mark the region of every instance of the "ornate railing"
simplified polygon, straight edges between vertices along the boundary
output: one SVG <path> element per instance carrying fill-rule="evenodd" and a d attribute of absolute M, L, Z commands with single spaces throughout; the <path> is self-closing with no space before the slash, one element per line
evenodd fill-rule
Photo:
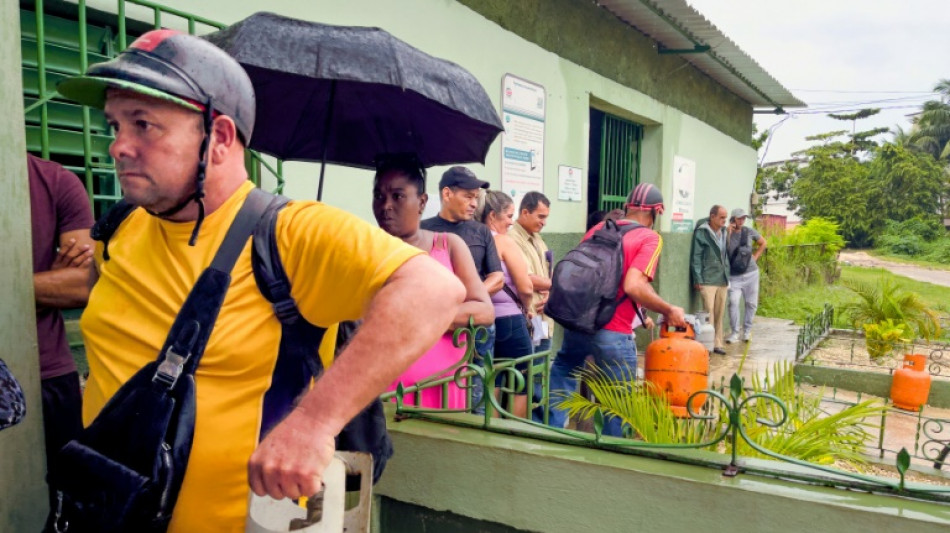
<path fill-rule="evenodd" d="M 834 308 L 827 303 L 822 310 L 806 319 L 799 332 L 796 345 L 796 360 L 800 360 L 821 340 L 825 337 L 830 330 L 834 319 Z"/>
<path fill-rule="evenodd" d="M 746 390 L 742 379 L 734 374 L 725 389 L 700 391 L 691 396 L 708 395 L 703 407 L 698 413 L 686 402 L 694 424 L 703 424 L 702 438 L 698 442 L 676 443 L 655 443 L 604 435 L 605 415 L 599 408 L 593 414 L 593 433 L 549 426 L 540 421 L 515 416 L 496 393 L 526 393 L 532 407 L 548 409 L 549 392 L 545 386 L 537 401 L 531 389 L 538 375 L 542 384 L 547 384 L 549 353 L 533 354 L 514 360 L 495 362 L 490 355 L 480 362 L 476 359 L 472 341 L 478 328 L 471 327 L 456 332 L 456 345 L 466 347 L 465 357 L 443 375 L 412 386 L 400 386 L 383 398 L 396 403 L 396 420 L 418 419 L 549 441 L 719 468 L 728 476 L 751 473 L 824 485 L 938 501 L 950 501 L 950 487 L 905 482 L 905 474 L 910 466 L 912 454 L 904 448 L 896 452 L 895 465 L 899 475 L 897 479 L 879 478 L 806 461 L 771 451 L 758 443 L 749 433 L 754 425 L 783 431 L 788 420 L 788 409 L 783 401 L 773 394 Z M 483 382 L 484 394 L 476 401 L 470 401 L 466 408 L 446 409 L 408 405 L 415 393 L 426 388 L 455 386 L 471 391 L 476 380 Z M 921 456 L 936 461 L 943 452 L 940 446 L 946 442 L 941 435 L 949 421 L 921 422 L 921 443 L 914 450 L 927 450 Z M 761 455 L 780 462 L 759 461 L 749 462 L 738 454 L 739 440 Z M 676 452 L 693 449 L 721 451 L 724 440 L 730 450 L 728 455 L 692 454 Z M 532 361 L 527 376 L 516 370 L 516 364 Z M 503 375 L 511 378 L 503 389 L 496 388 L 496 378 Z M 485 406 L 484 414 L 477 416 L 469 414 L 480 406 Z M 801 468 L 783 468 L 780 463 L 791 464 Z"/>
<path fill-rule="evenodd" d="M 924 416 L 924 405 L 916 412 L 890 408 L 882 412 L 879 421 L 877 442 L 867 449 L 882 458 L 892 455 L 896 456 L 905 450 L 911 459 L 931 463 L 934 469 L 941 470 L 945 466 L 950 467 L 950 419 Z M 864 396 L 861 392 L 856 393 L 853 401 L 838 398 L 839 389 L 835 383 L 832 387 L 828 396 L 822 399 L 823 403 L 848 407 L 861 403 Z M 912 435 L 907 435 L 906 441 L 897 446 L 889 446 L 887 442 L 894 442 L 893 433 L 909 426 L 915 427 Z"/>
<path fill-rule="evenodd" d="M 930 375 L 936 378 L 946 379 L 950 378 L 950 344 L 929 342 L 925 340 L 920 340 L 908 343 L 894 343 L 887 355 L 875 360 L 863 357 L 862 346 L 865 342 L 859 332 L 847 330 L 836 330 L 831 339 L 838 342 L 844 341 L 848 343 L 850 354 L 847 360 L 822 359 L 820 350 L 812 353 L 812 357 L 806 358 L 807 353 L 803 355 L 804 363 L 813 366 L 839 366 L 843 365 L 856 370 L 886 371 L 891 374 L 897 369 L 903 367 L 903 354 L 921 354 L 926 356 L 926 368 Z"/>
<path fill-rule="evenodd" d="M 934 376 L 946 376 L 950 375 L 950 345 L 941 344 L 943 345 L 934 345 L 928 346 L 929 352 L 927 366 L 928 372 Z"/>

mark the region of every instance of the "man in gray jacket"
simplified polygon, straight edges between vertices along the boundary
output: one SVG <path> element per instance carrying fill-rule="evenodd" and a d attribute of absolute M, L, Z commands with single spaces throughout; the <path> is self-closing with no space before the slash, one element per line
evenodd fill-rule
<path fill-rule="evenodd" d="M 727 211 L 722 205 L 715 205 L 711 208 L 709 218 L 694 230 L 691 253 L 690 269 L 694 288 L 699 291 L 702 297 L 704 310 L 709 314 L 715 329 L 714 353 L 725 355 L 723 336 L 723 319 L 727 299 L 729 264 L 726 252 L 727 233 L 726 229 Z"/>

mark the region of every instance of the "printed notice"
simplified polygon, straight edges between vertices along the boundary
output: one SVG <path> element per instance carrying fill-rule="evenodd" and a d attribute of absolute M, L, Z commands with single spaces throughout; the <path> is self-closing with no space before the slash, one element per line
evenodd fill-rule
<path fill-rule="evenodd" d="M 545 112 L 546 98 L 544 87 L 509 74 L 503 77 L 502 90 L 502 105 L 504 129 L 502 136 L 502 147 L 501 190 L 509 194 L 514 199 L 515 205 L 519 204 L 521 196 L 530 191 L 543 191 L 544 161 Z"/>
<path fill-rule="evenodd" d="M 696 165 L 694 161 L 680 156 L 674 156 L 673 163 L 673 175 L 672 182 L 673 188 L 671 205 L 671 232 L 676 233 L 688 233 L 692 231 L 694 222 L 695 188 Z"/>
<path fill-rule="evenodd" d="M 582 168 L 560 165 L 558 166 L 558 200 L 563 201 L 582 202 Z"/>

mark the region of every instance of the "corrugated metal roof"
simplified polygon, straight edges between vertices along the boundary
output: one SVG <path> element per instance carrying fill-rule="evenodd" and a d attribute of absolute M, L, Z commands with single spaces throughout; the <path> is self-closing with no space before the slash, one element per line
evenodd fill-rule
<path fill-rule="evenodd" d="M 597 3 L 625 22 L 656 41 L 660 50 L 690 50 L 707 45 L 710 50 L 699 53 L 685 53 L 680 56 L 711 77 L 732 92 L 756 107 L 807 107 L 798 99 L 702 15 L 683 0 L 598 0 Z"/>

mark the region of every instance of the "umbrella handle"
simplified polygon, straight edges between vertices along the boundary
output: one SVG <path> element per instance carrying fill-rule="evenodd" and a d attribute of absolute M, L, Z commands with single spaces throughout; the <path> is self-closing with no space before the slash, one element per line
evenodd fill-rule
<path fill-rule="evenodd" d="M 330 91 L 328 105 L 323 134 L 324 148 L 321 164 L 320 174 L 318 184 L 317 201 L 322 201 L 325 168 L 328 150 L 329 140 L 329 136 L 332 120 L 333 111 L 335 106 L 336 80 L 332 80 L 330 86 Z"/>

